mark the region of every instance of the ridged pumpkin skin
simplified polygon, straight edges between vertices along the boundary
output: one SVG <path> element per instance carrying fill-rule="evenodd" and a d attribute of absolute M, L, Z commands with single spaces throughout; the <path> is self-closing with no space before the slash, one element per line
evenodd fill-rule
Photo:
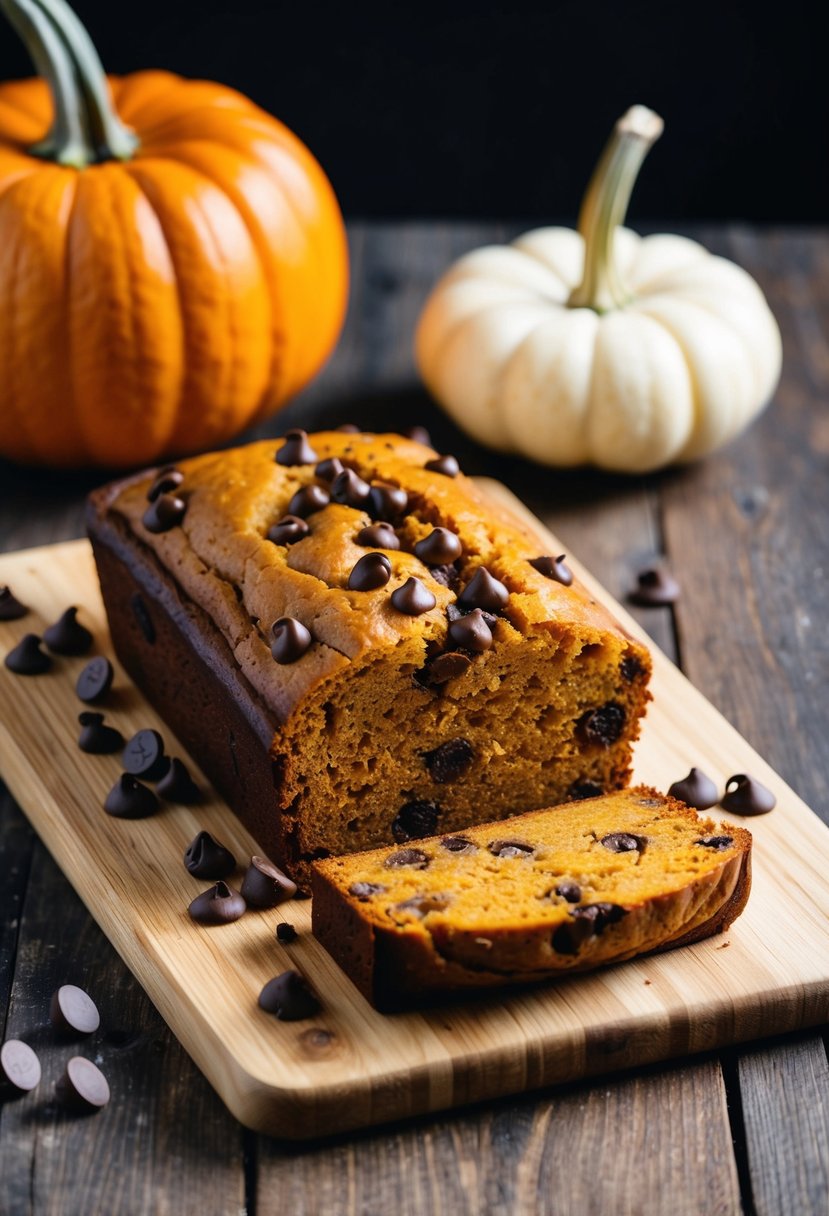
<path fill-rule="evenodd" d="M 332 350 L 343 322 L 348 290 L 348 255 L 343 221 L 329 182 L 309 150 L 283 125 L 229 87 L 147 70 L 109 81 L 115 110 L 141 141 L 132 160 L 97 163 L 80 170 L 35 158 L 26 149 L 45 135 L 53 111 L 50 93 L 40 78 L 0 86 L 0 455 L 22 462 L 65 467 L 93 466 L 128 467 L 215 446 L 276 409 L 309 381 Z"/>

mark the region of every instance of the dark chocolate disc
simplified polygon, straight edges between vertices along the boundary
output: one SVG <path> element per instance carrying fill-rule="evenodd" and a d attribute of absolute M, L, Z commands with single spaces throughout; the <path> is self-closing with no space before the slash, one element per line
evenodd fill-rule
<path fill-rule="evenodd" d="M 259 1007 L 283 1021 L 297 1021 L 312 1017 L 320 1011 L 321 1007 L 320 1001 L 303 976 L 295 970 L 289 970 L 271 980 L 263 987 L 258 1000 Z"/>
<path fill-rule="evenodd" d="M 156 786 L 158 795 L 167 801 L 185 805 L 192 805 L 201 801 L 202 795 L 201 791 L 190 775 L 184 763 L 178 758 L 173 758 L 169 763 L 167 770 Z"/>
<path fill-rule="evenodd" d="M 76 693 L 80 700 L 86 703 L 94 703 L 102 699 L 110 690 L 114 676 L 112 664 L 105 656 L 99 655 L 90 660 L 84 667 L 78 677 L 76 684 Z"/>
<path fill-rule="evenodd" d="M 104 715 L 100 713 L 87 711 L 80 714 L 78 718 L 81 728 L 78 743 L 79 748 L 87 754 L 112 754 L 123 749 L 125 741 L 120 731 L 104 724 Z"/>
<path fill-rule="evenodd" d="M 157 781 L 166 774 L 170 762 L 165 755 L 163 738 L 159 732 L 153 729 L 146 728 L 137 732 L 126 745 L 122 757 L 122 763 L 126 772 L 142 777 L 151 782 Z"/>
<path fill-rule="evenodd" d="M 100 1024 L 100 1015 L 94 1002 L 84 990 L 72 984 L 60 986 L 53 994 L 50 1004 L 50 1021 L 54 1027 L 64 1033 L 76 1035 L 88 1035 L 97 1030 Z"/>
<path fill-rule="evenodd" d="M 34 634 L 26 634 L 21 640 L 5 657 L 4 663 L 7 668 L 17 675 L 29 676 L 43 674 L 51 668 L 53 661 L 51 657 L 40 649 L 43 640 Z"/>
<path fill-rule="evenodd" d="M 26 1043 L 16 1039 L 8 1039 L 0 1047 L 0 1097 L 24 1094 L 30 1092 L 37 1087 L 41 1079 L 41 1066 L 35 1051 Z"/>
<path fill-rule="evenodd" d="M 111 1097 L 109 1085 L 104 1075 L 92 1061 L 80 1056 L 69 1059 L 64 1073 L 57 1083 L 56 1090 L 58 1097 L 67 1104 L 77 1109 L 93 1112 L 107 1105 Z"/>
<path fill-rule="evenodd" d="M 232 874 L 236 866 L 235 857 L 229 849 L 218 841 L 208 831 L 200 831 L 188 846 L 184 854 L 184 864 L 189 873 L 195 877 L 204 879 L 215 880 L 227 878 Z"/>
<path fill-rule="evenodd" d="M 122 774 L 110 791 L 104 802 L 104 808 L 108 814 L 116 818 L 139 819 L 151 816 L 159 809 L 159 801 L 155 793 L 142 783 L 130 772 Z"/>

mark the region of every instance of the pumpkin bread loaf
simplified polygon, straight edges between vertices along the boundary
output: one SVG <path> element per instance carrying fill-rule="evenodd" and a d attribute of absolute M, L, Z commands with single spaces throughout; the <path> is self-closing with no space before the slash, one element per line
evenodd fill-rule
<path fill-rule="evenodd" d="M 625 786 L 629 778 L 631 747 L 648 699 L 649 656 L 575 580 L 557 554 L 540 553 L 537 539 L 486 499 L 450 458 L 395 434 L 289 432 L 287 437 L 189 459 L 112 484 L 92 495 L 87 518 L 113 641 L 123 664 L 272 857 L 304 882 L 312 859 L 464 829 L 470 823 Z"/>
<path fill-rule="evenodd" d="M 750 891 L 751 833 L 701 817 L 681 803 L 643 787 L 466 829 L 462 834 L 436 836 L 407 846 L 330 859 L 314 864 L 313 932 L 364 995 L 379 1009 L 394 1010 L 449 991 L 550 979 L 697 941 L 726 929 L 743 910 Z"/>

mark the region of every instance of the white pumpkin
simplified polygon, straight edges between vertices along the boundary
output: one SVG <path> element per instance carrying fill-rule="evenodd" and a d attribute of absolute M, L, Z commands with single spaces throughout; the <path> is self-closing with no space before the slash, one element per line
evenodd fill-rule
<path fill-rule="evenodd" d="M 457 422 L 478 441 L 503 451 L 514 451 L 549 465 L 572 466 L 589 462 L 608 469 L 639 472 L 702 457 L 731 439 L 757 414 L 773 393 L 781 369 L 781 343 L 778 327 L 759 287 L 745 271 L 688 239 L 668 234 L 641 238 L 621 225 L 641 161 L 663 127 L 661 119 L 643 107 L 634 107 L 619 121 L 591 182 L 579 217 L 579 231 L 550 227 L 528 232 L 510 245 L 481 248 L 461 258 L 439 281 L 425 305 L 416 334 L 416 358 L 426 386 Z"/>

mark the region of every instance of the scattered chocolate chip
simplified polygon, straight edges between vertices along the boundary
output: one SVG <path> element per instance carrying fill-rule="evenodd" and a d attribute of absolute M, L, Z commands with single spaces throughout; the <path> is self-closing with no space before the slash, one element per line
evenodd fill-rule
<path fill-rule="evenodd" d="M 127 773 L 142 777 L 153 782 L 158 780 L 165 775 L 169 766 L 169 761 L 165 755 L 163 738 L 159 732 L 153 729 L 146 728 L 139 731 L 128 741 L 122 756 L 122 764 Z"/>
<path fill-rule="evenodd" d="M 397 912 L 408 913 L 421 918 L 434 911 L 443 911 L 448 907 L 451 901 L 451 896 L 443 894 L 434 893 L 414 896 L 395 905 L 392 911 Z"/>
<path fill-rule="evenodd" d="M 0 1046 L 0 1096 L 5 1097 L 27 1093 L 36 1088 L 41 1079 L 41 1066 L 37 1055 L 29 1045 L 17 1039 L 9 1039 Z"/>
<path fill-rule="evenodd" d="M 478 851 L 478 847 L 474 842 L 463 836 L 448 836 L 442 838 L 440 842 L 441 847 L 452 853 L 457 853 L 470 854 Z"/>
<path fill-rule="evenodd" d="M 436 783 L 448 783 L 458 779 L 465 774 L 475 759 L 474 750 L 467 739 L 460 737 L 451 740 L 430 751 L 423 753 L 425 763 L 431 777 Z"/>
<path fill-rule="evenodd" d="M 600 843 L 610 851 L 615 853 L 632 852 L 644 852 L 645 846 L 645 839 L 632 834 L 620 832 L 608 834 L 601 838 Z"/>
<path fill-rule="evenodd" d="M 320 485 L 313 483 L 302 488 L 295 493 L 288 504 L 287 514 L 304 518 L 326 507 L 330 501 L 329 492 Z"/>
<path fill-rule="evenodd" d="M 131 597 L 130 604 L 133 615 L 146 642 L 151 645 L 155 643 L 156 635 L 155 628 L 145 601 L 140 594 L 136 593 Z"/>
<path fill-rule="evenodd" d="M 15 674 L 26 676 L 42 674 L 51 668 L 53 661 L 51 657 L 40 649 L 41 643 L 41 638 L 34 634 L 26 634 L 17 645 L 5 657 L 5 666 Z"/>
<path fill-rule="evenodd" d="M 620 665 L 620 673 L 622 677 L 627 683 L 631 683 L 646 673 L 646 669 L 637 656 L 633 655 L 629 655 L 624 658 Z"/>
<path fill-rule="evenodd" d="M 222 925 L 236 922 L 246 911 L 246 902 L 240 894 L 221 880 L 198 896 L 190 904 L 188 910 L 190 917 L 198 923 L 208 925 Z"/>
<path fill-rule="evenodd" d="M 402 849 L 388 856 L 385 861 L 384 865 L 388 868 L 397 868 L 405 866 L 411 866 L 418 869 L 425 869 L 429 863 L 429 858 L 427 854 L 417 849 Z"/>
<path fill-rule="evenodd" d="M 331 501 L 357 508 L 365 506 L 369 500 L 370 486 L 351 469 L 344 469 L 335 479 L 331 486 Z"/>
<path fill-rule="evenodd" d="M 542 556 L 532 559 L 528 559 L 528 563 L 536 570 L 546 578 L 560 583 L 565 586 L 570 586 L 573 582 L 573 573 L 565 563 L 565 554 L 561 554 L 556 557 Z"/>
<path fill-rule="evenodd" d="M 776 806 L 776 799 L 772 792 L 751 776 L 744 774 L 738 774 L 729 778 L 726 783 L 725 794 L 721 800 L 722 807 L 730 812 L 741 816 L 748 817 L 769 813 Z"/>
<path fill-rule="evenodd" d="M 410 576 L 404 584 L 396 589 L 390 597 L 392 606 L 398 611 L 406 615 L 417 616 L 429 611 L 436 606 L 436 598 L 416 576 Z"/>
<path fill-rule="evenodd" d="M 409 840 L 423 838 L 432 835 L 436 832 L 440 809 L 435 803 L 424 800 L 415 800 L 403 805 L 392 823 L 392 834 L 397 843 L 403 843 Z"/>
<path fill-rule="evenodd" d="M 481 609 L 475 609 L 468 614 L 450 622 L 446 636 L 453 646 L 475 653 L 483 653 L 491 648 L 493 644 L 493 634 Z"/>
<path fill-rule="evenodd" d="M 283 1021 L 297 1021 L 312 1017 L 320 1011 L 321 1007 L 320 1001 L 310 987 L 306 979 L 295 970 L 288 970 L 270 981 L 263 987 L 258 1000 L 259 1007 Z"/>
<path fill-rule="evenodd" d="M 373 547 L 395 551 L 400 549 L 400 540 L 390 524 L 381 522 L 364 527 L 355 538 L 355 543 L 363 547 Z"/>
<path fill-rule="evenodd" d="M 173 494 L 160 494 L 148 508 L 143 515 L 142 522 L 146 530 L 154 534 L 159 534 L 170 530 L 181 523 L 186 513 L 186 502 Z"/>
<path fill-rule="evenodd" d="M 460 576 L 456 564 L 441 564 L 430 568 L 431 579 L 454 592 L 457 591 Z"/>
<path fill-rule="evenodd" d="M 578 903 L 581 899 L 581 889 L 579 885 L 572 881 L 565 881 L 558 884 L 555 889 L 555 893 L 569 903 Z"/>
<path fill-rule="evenodd" d="M 397 519 L 406 511 L 408 504 L 408 494 L 404 489 L 391 483 L 381 482 L 372 482 L 368 502 L 368 509 L 373 518 L 388 521 Z"/>
<path fill-rule="evenodd" d="M 171 467 L 160 471 L 147 492 L 146 498 L 150 503 L 155 502 L 160 495 L 174 492 L 184 482 L 184 475 L 180 470 Z"/>
<path fill-rule="evenodd" d="M 321 461 L 316 465 L 315 472 L 315 477 L 329 485 L 335 480 L 338 475 L 344 471 L 344 466 L 338 457 L 331 457 Z"/>
<path fill-rule="evenodd" d="M 668 790 L 668 795 L 681 801 L 687 805 L 698 810 L 706 810 L 717 804 L 719 800 L 719 793 L 716 785 L 706 774 L 696 767 L 692 767 L 685 778 L 672 784 Z"/>
<path fill-rule="evenodd" d="M 614 701 L 608 703 L 584 714 L 579 721 L 578 728 L 586 741 L 607 746 L 616 741 L 621 736 L 625 722 L 625 708 Z"/>
<path fill-rule="evenodd" d="M 377 589 L 386 585 L 391 577 L 392 570 L 390 560 L 382 553 L 370 553 L 359 559 L 351 571 L 347 585 L 349 590 L 360 591 L 367 591 Z"/>
<path fill-rule="evenodd" d="M 288 515 L 284 516 L 269 528 L 267 535 L 267 539 L 275 544 L 287 546 L 295 543 L 303 539 L 310 534 L 310 528 L 306 520 L 297 515 Z"/>
<path fill-rule="evenodd" d="M 198 833 L 188 846 L 184 854 L 184 866 L 191 875 L 198 878 L 215 880 L 227 878 L 234 871 L 236 864 L 235 857 L 229 849 L 218 841 L 208 832 L 203 830 Z"/>
<path fill-rule="evenodd" d="M 434 459 L 430 460 L 425 463 L 424 468 L 429 471 L 444 475 L 451 478 L 456 477 L 460 471 L 459 465 L 455 457 L 450 455 L 444 455 Z"/>
<path fill-rule="evenodd" d="M 459 607 L 471 609 L 477 608 L 494 613 L 498 613 L 506 606 L 509 596 L 509 592 L 506 586 L 497 579 L 493 577 L 485 567 L 479 567 L 473 577 L 458 598 Z"/>
<path fill-rule="evenodd" d="M 438 527 L 414 545 L 414 553 L 425 564 L 429 566 L 439 566 L 454 562 L 462 555 L 462 545 L 457 535 L 448 529 L 442 527 Z"/>
<path fill-rule="evenodd" d="M 482 618 L 488 626 L 490 630 L 494 630 L 497 625 L 499 619 L 497 615 L 482 609 L 472 609 L 461 607 L 456 603 L 449 603 L 446 608 L 446 616 L 449 623 L 462 619 L 470 615 L 475 611 L 480 612 Z"/>
<path fill-rule="evenodd" d="M 53 994 L 50 1003 L 50 1021 L 57 1030 L 75 1035 L 87 1035 L 97 1030 L 100 1024 L 100 1015 L 94 1002 L 84 990 L 72 984 L 60 986 Z"/>
<path fill-rule="evenodd" d="M 291 944 L 297 939 L 298 935 L 296 928 L 292 923 L 286 922 L 279 922 L 276 927 L 276 939 L 283 945 Z"/>
<path fill-rule="evenodd" d="M 589 781 L 572 783 L 568 791 L 568 798 L 575 800 L 584 800 L 603 796 L 604 792 L 603 788 L 597 784 Z"/>
<path fill-rule="evenodd" d="M 114 672 L 111 662 L 104 656 L 96 656 L 86 664 L 78 677 L 76 684 L 76 693 L 80 700 L 86 703 L 94 703 L 104 697 L 110 690 L 114 676 Z"/>
<path fill-rule="evenodd" d="M 553 948 L 559 953 L 570 955 L 576 954 L 583 943 L 594 936 L 600 936 L 608 925 L 616 923 L 626 915 L 626 909 L 607 903 L 596 903 L 572 908 L 568 911 L 572 921 L 558 927 L 552 937 Z"/>
<path fill-rule="evenodd" d="M 349 893 L 361 901 L 366 901 L 373 897 L 386 891 L 387 889 L 384 885 L 362 881 L 359 881 L 352 884 L 349 888 Z"/>
<path fill-rule="evenodd" d="M 201 801 L 202 792 L 191 776 L 184 763 L 178 758 L 172 758 L 165 774 L 159 781 L 157 787 L 157 792 L 159 796 L 167 801 L 183 805 L 193 805 Z"/>
<path fill-rule="evenodd" d="M 241 888 L 241 895 L 249 906 L 260 908 L 270 908 L 294 898 L 298 886 L 281 870 L 266 858 L 259 856 L 253 856 L 244 877 Z"/>
<path fill-rule="evenodd" d="M 29 609 L 15 597 L 9 586 L 2 586 L 0 589 L 0 620 L 5 621 L 20 619 L 28 613 Z"/>
<path fill-rule="evenodd" d="M 293 466 L 313 464 L 318 460 L 317 454 L 309 443 L 307 433 L 298 427 L 286 432 L 284 445 L 277 451 L 275 458 L 277 464 L 284 466 Z"/>
<path fill-rule="evenodd" d="M 106 812 L 115 818 L 137 819 L 149 817 L 159 809 L 159 801 L 155 793 L 142 783 L 131 773 L 123 773 L 108 794 L 103 804 Z"/>
<path fill-rule="evenodd" d="M 524 841 L 513 839 L 499 839 L 489 842 L 488 849 L 494 856 L 502 858 L 510 858 L 525 857 L 533 854 L 535 847 Z"/>
<path fill-rule="evenodd" d="M 340 433 L 353 434 L 361 433 L 361 428 L 354 424 L 346 423 L 347 424 L 342 424 L 336 428 L 336 431 Z"/>
<path fill-rule="evenodd" d="M 43 640 L 50 650 L 58 654 L 68 656 L 77 656 L 86 653 L 93 643 L 93 634 L 77 621 L 77 607 L 69 607 L 58 620 L 44 631 Z"/>
<path fill-rule="evenodd" d="M 83 1057 L 77 1056 L 70 1059 L 62 1076 L 56 1084 L 56 1093 L 62 1101 L 73 1108 L 90 1112 L 96 1111 L 107 1105 L 110 1100 L 110 1088 L 105 1076 L 93 1062 Z"/>
<path fill-rule="evenodd" d="M 112 754 L 124 748 L 124 738 L 120 731 L 104 724 L 104 715 L 96 712 L 82 712 L 78 719 L 81 726 L 81 730 L 78 741 L 79 748 L 87 754 Z"/>
<path fill-rule="evenodd" d="M 439 654 L 429 660 L 421 671 L 415 677 L 418 682 L 427 686 L 439 686 L 464 674 L 472 666 L 472 661 L 468 656 L 455 651 L 451 651 L 443 654 Z"/>
<path fill-rule="evenodd" d="M 291 617 L 283 617 L 276 621 L 271 629 L 274 640 L 271 647 L 271 653 L 276 662 L 283 665 L 290 664 L 302 658 L 311 646 L 313 639 L 309 630 L 299 621 Z"/>
<path fill-rule="evenodd" d="M 711 835 L 700 838 L 693 843 L 717 851 L 723 851 L 731 847 L 733 843 L 733 837 L 726 835 Z"/>
<path fill-rule="evenodd" d="M 401 432 L 403 436 L 423 445 L 429 447 L 433 447 L 431 437 L 427 429 L 421 425 L 416 425 L 405 429 Z"/>
<path fill-rule="evenodd" d="M 661 568 L 649 568 L 637 574 L 637 587 L 628 595 L 631 602 L 641 606 L 663 606 L 673 604 L 679 597 L 681 588 L 671 573 Z"/>

